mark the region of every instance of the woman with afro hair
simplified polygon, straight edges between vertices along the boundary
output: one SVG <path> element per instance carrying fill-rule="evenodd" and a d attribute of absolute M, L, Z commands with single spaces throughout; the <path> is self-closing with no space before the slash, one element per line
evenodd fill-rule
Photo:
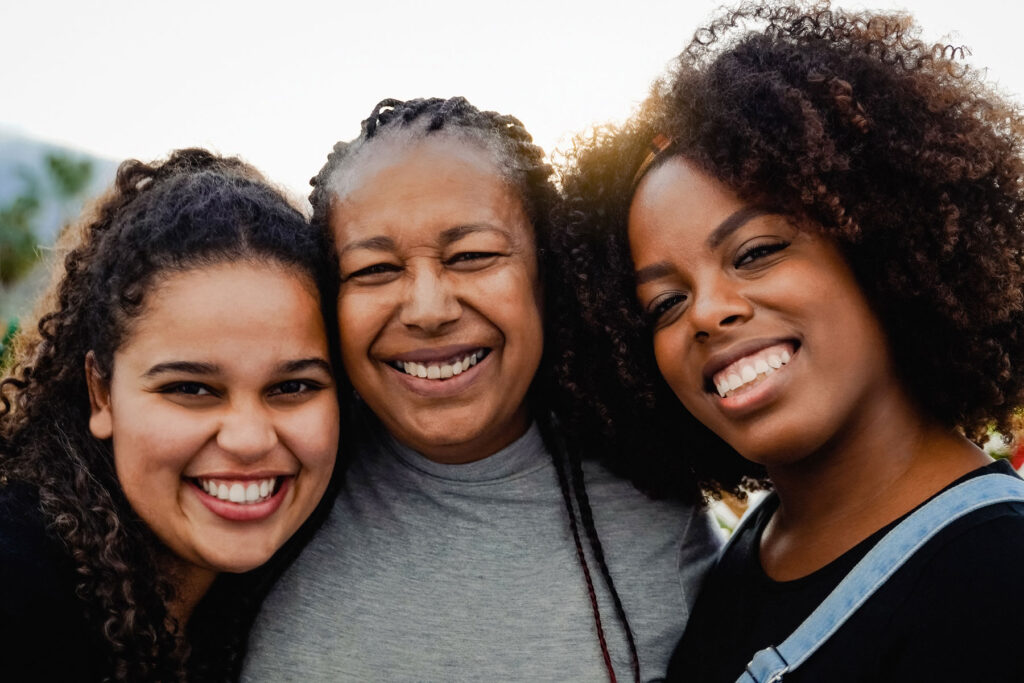
<path fill-rule="evenodd" d="M 706 582 L 670 666 L 669 679 L 699 681 L 780 680 L 793 681 L 1024 680 L 1024 663 L 1015 651 L 1024 600 L 1002 583 L 1024 564 L 1024 510 L 1010 464 L 992 461 L 976 444 L 1009 432 L 1015 409 L 1024 404 L 1024 159 L 1024 121 L 1018 108 L 984 85 L 977 71 L 961 63 L 963 49 L 925 43 L 908 16 L 845 12 L 822 4 L 753 3 L 740 6 L 700 30 L 632 120 L 580 139 L 564 175 L 565 202 L 555 248 L 565 263 L 565 283 L 584 312 L 576 321 L 563 317 L 562 385 L 578 399 L 574 419 L 615 450 L 636 479 L 667 493 L 699 483 L 711 495 L 769 485 L 774 491 L 741 524 Z M 848 585 L 921 515 L 975 487 L 986 494 L 1007 488 L 1011 494 L 957 518 L 899 558 L 882 580 L 816 646 L 794 659 L 783 642 L 845 578 Z"/>

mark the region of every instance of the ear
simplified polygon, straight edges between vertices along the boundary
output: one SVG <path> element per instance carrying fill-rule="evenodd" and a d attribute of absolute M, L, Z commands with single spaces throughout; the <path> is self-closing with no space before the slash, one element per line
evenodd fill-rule
<path fill-rule="evenodd" d="M 89 430 L 96 439 L 106 440 L 112 437 L 113 425 L 110 403 L 110 393 L 109 382 L 103 378 L 100 372 L 93 351 L 88 351 L 85 362 L 85 372 L 90 404 L 90 411 Z"/>

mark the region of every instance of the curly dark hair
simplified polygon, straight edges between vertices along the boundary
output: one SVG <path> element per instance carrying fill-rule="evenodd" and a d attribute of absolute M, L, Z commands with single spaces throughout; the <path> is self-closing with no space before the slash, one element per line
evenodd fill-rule
<path fill-rule="evenodd" d="M 639 663 L 633 634 L 603 554 L 585 486 L 581 459 L 600 453 L 581 448 L 581 441 L 564 429 L 559 417 L 563 397 L 549 359 L 556 357 L 560 331 L 555 321 L 569 306 L 555 284 L 559 265 L 552 250 L 552 214 L 560 196 L 552 180 L 553 169 L 522 123 L 513 116 L 478 109 L 461 96 L 447 99 L 433 98 L 408 100 L 386 99 L 378 103 L 362 123 L 360 136 L 351 141 L 337 142 L 321 172 L 311 180 L 312 221 L 331 239 L 330 217 L 333 204 L 346 190 L 346 172 L 355 167 L 364 154 L 372 154 L 374 141 L 383 138 L 410 144 L 429 135 L 450 135 L 456 141 L 479 147 L 492 155 L 496 168 L 517 192 L 534 231 L 540 277 L 544 292 L 544 355 L 527 397 L 549 449 L 553 455 L 580 565 L 588 588 L 598 637 L 605 665 L 615 679 L 588 562 L 578 529 L 583 528 L 629 642 L 634 678 L 639 679 Z M 573 498 L 578 503 L 579 513 L 574 510 Z"/>
<path fill-rule="evenodd" d="M 220 157 L 198 148 L 173 152 L 166 161 L 149 164 L 130 159 L 119 166 L 114 187 L 63 241 L 72 243 L 52 290 L 42 299 L 42 314 L 34 331 L 26 329 L 10 369 L 0 384 L 0 481 L 23 482 L 37 490 L 41 510 L 51 532 L 65 545 L 77 571 L 77 593 L 99 641 L 107 645 L 108 678 L 115 681 L 229 680 L 238 666 L 247 625 L 256 609 L 250 602 L 267 581 L 259 574 L 220 577 L 192 615 L 186 628 L 169 622 L 168 603 L 174 596 L 174 584 L 162 566 L 167 551 L 130 507 L 117 481 L 110 442 L 94 439 L 89 430 L 90 406 L 85 375 L 86 355 L 92 351 L 100 374 L 110 377 L 114 354 L 130 333 L 133 320 L 144 310 L 149 292 L 160 275 L 237 259 L 279 263 L 308 276 L 320 289 L 325 317 L 332 323 L 336 279 L 321 236 L 289 202 L 251 167 L 238 159 Z"/>
<path fill-rule="evenodd" d="M 887 332 L 901 380 L 924 413 L 982 442 L 992 426 L 1007 433 L 1012 410 L 1024 402 L 1024 216 L 1022 120 L 1019 110 L 983 83 L 980 73 L 959 61 L 965 49 L 925 43 L 910 16 L 841 11 L 824 4 L 760 2 L 742 4 L 699 31 L 628 123 L 601 128 L 577 141 L 564 170 L 564 194 L 556 249 L 566 265 L 565 287 L 574 293 L 583 318 L 568 322 L 563 381 L 578 396 L 576 423 L 612 444 L 640 483 L 666 493 L 692 492 L 697 483 L 710 491 L 735 490 L 746 478 L 764 475 L 690 418 L 657 374 L 649 331 L 638 308 L 625 225 L 638 173 L 659 134 L 671 141 L 652 165 L 678 154 L 723 183 L 745 201 L 793 217 L 795 224 L 816 226 L 839 246 Z"/>

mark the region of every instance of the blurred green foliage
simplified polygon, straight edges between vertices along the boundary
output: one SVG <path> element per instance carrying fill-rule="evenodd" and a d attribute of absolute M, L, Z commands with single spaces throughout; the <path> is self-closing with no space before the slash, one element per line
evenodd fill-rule
<path fill-rule="evenodd" d="M 59 210 L 59 220 L 63 223 L 70 219 L 69 208 L 75 206 L 90 184 L 94 172 L 93 163 L 87 159 L 80 160 L 61 153 L 47 153 L 44 158 L 44 179 L 38 178 L 36 174 L 26 168 L 19 169 L 18 173 L 23 185 L 22 191 L 4 205 L 0 205 L 0 286 L 8 286 L 15 282 L 31 269 L 39 257 L 39 222 L 45 202 L 55 202 Z"/>

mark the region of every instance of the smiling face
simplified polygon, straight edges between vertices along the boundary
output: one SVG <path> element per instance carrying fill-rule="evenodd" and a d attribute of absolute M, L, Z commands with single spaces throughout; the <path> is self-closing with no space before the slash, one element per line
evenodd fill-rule
<path fill-rule="evenodd" d="M 104 382 L 88 367 L 92 411 L 90 429 L 96 438 L 111 439 L 117 475 L 129 504 L 169 550 L 200 574 L 248 571 L 266 562 L 310 515 L 326 489 L 336 455 L 339 424 L 338 408 L 329 366 L 326 335 L 315 286 L 303 275 L 276 264 L 233 262 L 187 270 L 162 277 L 148 294 L 142 314 L 130 323 L 126 339 L 114 354 L 112 376 Z"/>
<path fill-rule="evenodd" d="M 359 162 L 331 211 L 331 225 L 339 255 L 341 278 L 338 312 L 343 361 L 354 388 L 391 433 L 402 442 L 435 461 L 457 463 L 483 458 L 508 445 L 525 432 L 529 421 L 525 398 L 541 358 L 543 344 L 539 282 L 533 232 L 520 199 L 485 151 L 441 133 L 405 146 L 381 140 L 371 157 Z"/>
<path fill-rule="evenodd" d="M 892 369 L 883 330 L 838 249 L 827 238 L 795 227 L 788 219 L 747 206 L 723 185 L 676 156 L 649 173 L 640 184 L 629 214 L 629 239 L 637 274 L 639 302 L 652 321 L 655 355 L 662 374 L 686 408 L 745 457 L 770 467 L 795 462 L 872 423 L 889 398 L 903 396 Z"/>

